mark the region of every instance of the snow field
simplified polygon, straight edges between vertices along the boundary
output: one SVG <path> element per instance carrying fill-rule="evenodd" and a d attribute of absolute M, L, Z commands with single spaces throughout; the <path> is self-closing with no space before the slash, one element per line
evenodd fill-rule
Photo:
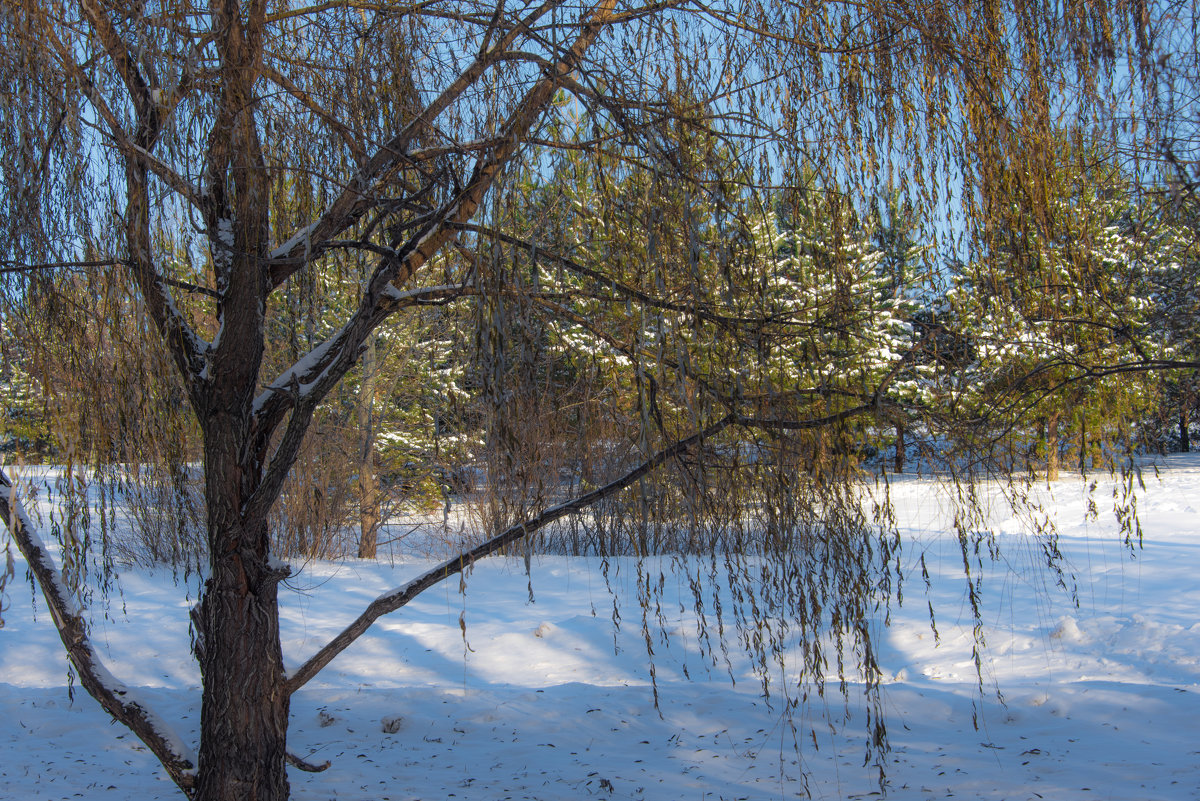
<path fill-rule="evenodd" d="M 659 710 L 654 705 L 631 561 L 613 560 L 608 574 L 620 596 L 621 628 L 611 625 L 613 603 L 597 559 L 535 558 L 530 580 L 519 561 L 489 560 L 476 566 L 462 595 L 451 580 L 378 624 L 292 699 L 291 749 L 311 762 L 332 762 L 323 774 L 291 773 L 293 798 L 410 801 L 414 799 L 652 799 L 656 801 L 796 798 L 807 790 L 818 799 L 879 798 L 874 771 L 863 765 L 865 712 L 856 701 L 845 707 L 835 684 L 796 715 L 800 753 L 778 698 L 764 699 L 744 657 L 731 653 L 733 677 L 699 654 L 692 614 L 678 610 L 687 584 L 666 582 L 667 642 L 652 629 Z M 1086 485 L 1068 477 L 1043 492 L 1078 599 L 1056 587 L 1022 521 L 998 502 L 992 519 L 1001 558 L 979 570 L 987 647 L 982 656 L 982 692 L 972 653 L 975 642 L 958 538 L 948 530 L 948 503 L 928 479 L 900 478 L 890 487 L 906 544 L 904 604 L 891 607 L 891 626 L 877 629 L 892 750 L 887 762 L 887 798 L 1200 800 L 1200 514 L 1200 455 L 1171 456 L 1138 496 L 1145 546 L 1132 552 L 1118 538 L 1108 481 L 1097 481 L 1098 520 L 1086 521 Z M 34 598 L 19 559 L 0 638 L 0 799 L 174 799 L 180 797 L 147 750 L 76 686 L 71 701 L 66 662 L 41 597 Z M 199 676 L 189 652 L 187 614 L 198 588 L 164 570 L 124 572 L 121 595 L 93 604 L 94 638 L 112 673 L 146 697 L 191 742 L 199 735 Z M 351 620 L 369 601 L 432 563 L 426 559 L 386 562 L 309 563 L 282 594 L 285 656 L 295 665 Z M 917 559 L 923 553 L 932 586 L 927 594 Z M 928 620 L 928 603 L 936 612 L 937 638 Z"/>

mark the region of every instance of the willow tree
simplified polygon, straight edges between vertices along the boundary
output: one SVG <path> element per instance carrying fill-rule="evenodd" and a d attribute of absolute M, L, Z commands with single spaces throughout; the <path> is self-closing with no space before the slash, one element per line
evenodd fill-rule
<path fill-rule="evenodd" d="M 878 677 L 866 619 L 893 570 L 847 487 L 850 468 L 796 464 L 796 439 L 879 412 L 896 370 L 875 370 L 875 385 L 806 386 L 795 375 L 766 369 L 779 337 L 793 342 L 796 323 L 787 313 L 759 315 L 754 302 L 763 284 L 751 233 L 762 187 L 805 192 L 800 176 L 813 175 L 866 196 L 897 187 L 931 214 L 959 219 L 967 232 L 986 229 L 997 199 L 1017 196 L 998 164 L 1022 162 L 1030 207 L 1040 206 L 1039 164 L 1052 139 L 1052 119 L 1066 115 L 1104 131 L 1119 80 L 1154 60 L 1145 3 L 935 2 L 704 3 L 693 0 L 562 2 L 215 0 L 9 0 L 0 11 L 0 128 L 5 304 L 87 302 L 73 271 L 130 293 L 175 371 L 149 380 L 180 388 L 201 435 L 207 560 L 203 599 L 193 612 L 203 687 L 199 758 L 100 666 L 82 618 L 35 531 L 5 489 L 0 507 L 44 591 L 82 685 L 150 747 L 185 794 L 198 799 L 282 799 L 288 795 L 286 735 L 290 697 L 376 620 L 472 562 L 659 473 L 679 476 L 683 516 L 703 509 L 713 525 L 742 525 L 744 509 L 791 510 L 756 547 L 787 556 L 763 616 L 789 610 L 806 637 L 804 675 L 820 687 L 823 635 L 836 638 L 836 659 L 856 653 L 870 690 Z M 548 506 L 371 604 L 350 627 L 300 666 L 285 666 L 279 638 L 278 586 L 291 569 L 271 555 L 268 520 L 320 405 L 355 366 L 383 322 L 426 306 L 480 303 L 478 341 L 503 330 L 500 311 L 519 294 L 534 299 L 537 313 L 576 326 L 588 321 L 571 307 L 582 298 L 609 305 L 595 336 L 628 359 L 637 391 L 634 448 L 594 490 Z M 623 238 L 645 236 L 638 263 L 587 259 L 589 250 L 561 254 L 507 232 L 523 174 L 549 175 L 572 152 L 597 163 L 598 209 Z M 302 357 L 275 373 L 270 302 L 348 250 L 370 259 L 355 306 Z M 574 277 L 565 296 L 500 267 L 515 250 Z M 745 491 L 712 498 L 705 468 L 716 465 Z M 619 176 L 642 175 L 640 203 L 621 203 Z"/>

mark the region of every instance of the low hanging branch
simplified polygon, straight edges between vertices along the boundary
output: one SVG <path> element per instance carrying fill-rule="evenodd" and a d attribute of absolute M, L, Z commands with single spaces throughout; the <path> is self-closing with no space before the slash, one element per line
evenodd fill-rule
<path fill-rule="evenodd" d="M 62 642 L 84 688 L 115 719 L 130 729 L 158 758 L 175 784 L 190 798 L 194 793 L 196 757 L 168 724 L 136 697 L 132 691 L 112 676 L 102 663 L 88 636 L 81 610 L 72 599 L 48 550 L 35 531 L 17 496 L 15 487 L 4 472 L 0 469 L 0 514 L 41 589 Z"/>
<path fill-rule="evenodd" d="M 695 445 L 716 435 L 737 421 L 737 416 L 731 413 L 701 431 L 661 449 L 640 465 L 617 479 L 591 492 L 551 508 L 534 518 L 512 526 L 493 538 L 444 562 L 402 586 L 385 593 L 372 602 L 357 619 L 314 655 L 289 677 L 286 687 L 287 693 L 293 693 L 314 677 L 338 655 L 369 629 L 377 619 L 401 608 L 426 590 L 459 573 L 481 558 L 488 556 L 534 533 L 549 524 L 569 515 L 577 513 L 628 487 L 669 460 L 680 455 Z"/>
<path fill-rule="evenodd" d="M 293 693 L 313 678 L 337 656 L 368 630 L 377 619 L 406 605 L 424 591 L 461 572 L 478 560 L 488 556 L 562 518 L 579 512 L 621 491 L 667 462 L 733 425 L 770 431 L 817 429 L 876 411 L 883 402 L 882 394 L 911 356 L 910 352 L 897 363 L 880 384 L 869 402 L 819 418 L 804 420 L 776 420 L 731 412 L 701 431 L 661 449 L 640 465 L 600 488 L 551 508 L 531 519 L 514 525 L 491 539 L 442 563 L 409 582 L 378 597 L 354 621 L 309 659 L 288 678 L 286 686 L 287 693 Z"/>

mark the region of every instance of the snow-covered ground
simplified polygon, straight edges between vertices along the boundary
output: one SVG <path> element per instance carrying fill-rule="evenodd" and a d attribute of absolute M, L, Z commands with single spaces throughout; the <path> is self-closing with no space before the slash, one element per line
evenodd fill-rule
<path fill-rule="evenodd" d="M 612 602 L 597 560 L 552 558 L 534 560 L 531 603 L 523 564 L 496 559 L 477 566 L 464 596 L 451 581 L 380 623 L 293 698 L 292 749 L 312 761 L 333 763 L 323 774 L 291 773 L 295 799 L 655 799 L 659 801 L 795 798 L 807 789 L 819 800 L 879 797 L 873 771 L 863 766 L 863 714 L 855 714 L 834 733 L 818 724 L 816 747 L 806 732 L 823 708 L 804 711 L 799 755 L 780 707 L 761 698 L 759 685 L 735 664 L 736 686 L 724 672 L 705 672 L 681 622 L 670 647 L 655 643 L 660 712 L 655 712 L 636 608 L 618 632 L 611 625 Z M 1078 606 L 1054 582 L 1018 519 L 998 505 L 994 521 L 1003 558 L 985 568 L 982 587 L 987 641 L 981 693 L 972 655 L 973 627 L 957 537 L 949 532 L 945 500 L 929 480 L 903 479 L 892 484 L 909 565 L 904 606 L 892 609 L 891 627 L 878 631 L 890 732 L 887 798 L 1200 800 L 1200 455 L 1171 456 L 1138 497 L 1145 547 L 1132 553 L 1121 541 L 1111 511 L 1111 484 L 1098 481 L 1099 520 L 1086 522 L 1084 484 L 1068 477 L 1054 485 L 1049 506 L 1061 530 L 1060 548 L 1076 582 Z M 0 635 L 0 799 L 174 799 L 179 797 L 148 751 L 77 687 L 70 698 L 66 662 L 41 598 L 34 599 L 19 558 Z M 187 613 L 197 588 L 165 571 L 125 571 L 120 594 L 93 606 L 94 636 L 112 671 L 194 740 L 198 733 L 199 677 L 189 652 Z M 284 595 L 284 650 L 292 664 L 307 656 L 381 592 L 405 580 L 430 562 L 408 559 L 389 562 L 309 563 Z M 609 572 L 617 589 L 632 585 L 635 569 L 628 562 Z M 933 587 L 927 594 L 915 562 L 923 552 Z M 834 720 L 844 717 L 839 695 L 827 694 Z M 929 628 L 927 597 L 936 612 L 940 643 Z"/>

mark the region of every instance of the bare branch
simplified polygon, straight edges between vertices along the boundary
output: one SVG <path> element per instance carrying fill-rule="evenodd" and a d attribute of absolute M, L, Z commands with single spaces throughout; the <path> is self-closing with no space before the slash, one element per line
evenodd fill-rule
<path fill-rule="evenodd" d="M 152 98 L 149 86 L 139 70 L 130 48 L 120 37 L 108 15 L 96 0 L 81 0 L 80 4 L 102 46 L 127 89 L 136 109 L 139 125 L 136 140 L 141 147 L 148 147 L 155 139 L 161 126 L 161 118 L 157 105 Z"/>
<path fill-rule="evenodd" d="M 82 87 L 90 102 L 105 124 L 115 146 L 131 161 L 152 172 L 169 187 L 182 196 L 197 209 L 203 212 L 207 205 L 192 184 L 151 152 L 153 146 L 160 132 L 161 120 L 165 115 L 158 105 L 150 100 L 149 91 L 140 75 L 129 60 L 127 50 L 111 28 L 111 24 L 105 16 L 94 8 L 94 3 L 88 3 L 89 16 L 95 10 L 93 25 L 109 34 L 110 42 L 101 34 L 102 43 L 115 49 L 117 56 L 109 55 L 115 63 L 126 64 L 132 73 L 127 82 L 131 92 L 140 87 L 140 94 L 133 97 L 135 106 L 138 111 L 139 129 L 132 139 L 101 94 L 91 77 L 75 60 L 71 51 L 57 35 L 53 28 L 46 28 L 45 35 L 58 56 L 63 67 Z M 177 95 L 172 102 L 179 102 Z"/>
<path fill-rule="evenodd" d="M 50 27 L 45 33 L 65 70 L 80 83 L 97 113 L 104 119 L 114 142 L 126 157 L 127 202 L 126 209 L 126 230 L 129 253 L 125 262 L 139 286 L 155 324 L 171 351 L 177 367 L 188 386 L 194 388 L 200 356 L 204 349 L 199 339 L 172 299 L 165 280 L 153 265 L 151 250 L 149 190 L 146 169 L 160 169 L 165 171 L 164 181 L 183 194 L 192 202 L 198 202 L 189 185 L 148 152 L 159 132 L 159 121 L 152 102 L 148 108 L 135 95 L 134 99 L 140 119 L 136 142 L 131 141 L 116 116 L 108 106 L 88 74 L 76 63 L 73 54 Z M 145 89 L 145 83 L 130 61 L 128 50 L 120 40 L 107 17 L 92 1 L 85 3 L 85 9 L 94 28 L 132 93 Z"/>
<path fill-rule="evenodd" d="M 246 504 L 244 513 L 248 515 L 261 514 L 274 502 L 299 451 L 314 410 L 327 393 L 339 381 L 345 370 L 338 371 L 345 360 L 343 355 L 351 345 L 351 328 L 347 324 L 283 373 L 256 397 L 253 408 L 256 416 L 259 442 L 267 441 L 289 410 L 292 415 L 258 488 Z M 390 288 L 381 307 L 380 320 L 402 309 L 422 305 L 441 305 L 460 297 L 479 293 L 477 289 L 463 285 L 448 285 L 410 290 L 403 292 Z M 356 350 L 352 359 L 359 358 Z"/>
<path fill-rule="evenodd" d="M 747 428 L 761 429 L 767 431 L 789 431 L 812 430 L 824 427 L 874 411 L 879 407 L 874 403 L 868 403 L 842 410 L 823 417 L 803 420 L 776 419 L 738 415 L 735 421 L 738 425 Z"/>
<path fill-rule="evenodd" d="M 361 2 L 357 0 L 325 0 L 327 1 L 297 8 L 290 8 L 267 15 L 266 22 L 272 24 L 298 17 L 318 15 L 323 12 L 335 9 L 351 9 L 361 11 L 384 12 L 395 12 L 401 10 L 412 13 L 418 12 L 422 9 L 434 5 L 437 0 L 427 0 L 423 2 L 417 2 L 402 6 L 389 0 L 377 2 Z"/>
<path fill-rule="evenodd" d="M 318 103 L 314 101 L 313 97 L 276 69 L 264 65 L 262 72 L 265 78 L 279 86 L 312 114 L 331 127 L 341 139 L 356 161 L 360 166 L 366 159 L 366 154 L 357 136 Z"/>
<path fill-rule="evenodd" d="M 493 538 L 444 562 L 401 587 L 388 592 L 373 601 L 359 617 L 290 676 L 286 686 L 287 693 L 293 693 L 313 678 L 338 655 L 369 629 L 376 619 L 404 606 L 426 590 L 459 573 L 476 562 L 534 533 L 547 525 L 569 515 L 578 513 L 630 486 L 668 461 L 679 456 L 694 446 L 718 434 L 736 421 L 735 415 L 730 414 L 705 429 L 660 450 L 640 465 L 604 486 L 570 501 L 558 505 L 529 520 L 512 526 Z"/>
<path fill-rule="evenodd" d="M 556 0 L 547 0 L 518 24 L 514 25 L 486 51 L 481 53 L 419 114 L 379 148 L 349 183 L 341 195 L 330 204 L 320 219 L 300 231 L 271 254 L 271 287 L 277 287 L 308 262 L 322 254 L 327 248 L 327 240 L 336 236 L 357 221 L 372 206 L 367 197 L 374 186 L 401 161 L 406 159 L 408 148 L 421 132 L 429 128 L 439 115 L 486 73 L 487 69 L 496 62 L 522 31 L 528 30 L 537 20 L 556 5 Z"/>
<path fill-rule="evenodd" d="M 328 760 L 319 764 L 309 762 L 296 755 L 289 751 L 286 755 L 287 762 L 294 767 L 305 772 L 314 773 L 322 772 L 330 767 L 331 763 Z"/>
<path fill-rule="evenodd" d="M 454 226 L 458 230 L 476 233 L 509 244 L 517 246 L 557 264 L 569 271 L 607 287 L 622 298 L 639 302 L 649 307 L 692 315 L 698 318 L 729 328 L 739 325 L 760 325 L 767 321 L 761 318 L 734 317 L 718 314 L 695 303 L 677 303 L 657 298 L 627 285 L 600 271 L 586 266 L 552 249 L 542 247 L 535 243 L 484 225 L 469 223 L 461 223 Z"/>

